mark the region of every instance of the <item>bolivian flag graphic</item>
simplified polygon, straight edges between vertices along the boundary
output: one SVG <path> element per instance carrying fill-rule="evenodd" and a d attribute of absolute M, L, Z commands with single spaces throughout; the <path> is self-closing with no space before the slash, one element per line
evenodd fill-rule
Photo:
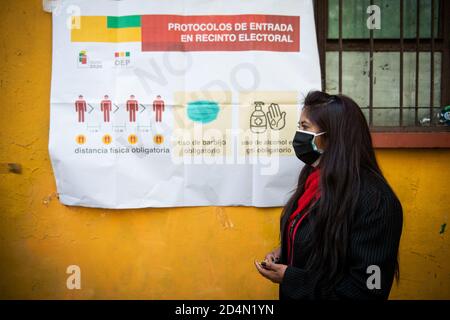
<path fill-rule="evenodd" d="M 78 42 L 141 42 L 141 15 L 134 15 L 132 16 L 122 16 L 118 17 L 114 16 L 83 16 L 72 19 L 80 19 L 77 21 L 72 21 L 72 25 L 79 27 L 77 28 L 73 27 L 71 31 L 71 42 Z"/>

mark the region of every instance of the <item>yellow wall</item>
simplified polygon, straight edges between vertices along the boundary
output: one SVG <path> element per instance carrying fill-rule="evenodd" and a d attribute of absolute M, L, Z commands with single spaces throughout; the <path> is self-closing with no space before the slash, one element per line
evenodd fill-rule
<path fill-rule="evenodd" d="M 260 258 L 277 244 L 280 208 L 262 209 L 239 207 L 216 208 L 212 207 L 129 210 L 116 211 L 62 206 L 55 197 L 56 190 L 48 153 L 49 100 L 51 65 L 51 16 L 41 10 L 41 0 L 2 1 L 0 15 L 0 163 L 14 162 L 23 165 L 23 174 L 0 174 L 0 298 L 57 298 L 70 299 L 74 298 L 201 299 L 278 299 L 278 286 L 259 276 L 254 267 L 253 258 Z M 433 299 L 450 299 L 450 252 L 449 230 L 440 235 L 441 224 L 448 223 L 449 205 L 447 183 L 450 179 L 448 167 L 450 160 L 450 150 L 379 150 L 377 154 L 385 174 L 398 194 L 404 207 L 404 232 L 401 244 L 401 284 L 393 287 L 391 298 Z M 82 273 L 82 290 L 66 290 L 66 267 L 72 264 L 80 265 Z"/>

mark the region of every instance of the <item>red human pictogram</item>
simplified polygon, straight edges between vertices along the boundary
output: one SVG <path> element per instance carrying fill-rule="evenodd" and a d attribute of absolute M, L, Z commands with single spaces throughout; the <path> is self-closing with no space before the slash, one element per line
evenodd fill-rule
<path fill-rule="evenodd" d="M 164 101 L 162 100 L 160 95 L 157 95 L 157 97 L 155 101 L 154 99 L 153 106 L 153 111 L 156 112 L 156 122 L 162 122 L 162 113 L 164 112 L 165 108 Z"/>
<path fill-rule="evenodd" d="M 127 101 L 126 105 L 126 109 L 129 113 L 129 121 L 131 122 L 135 122 L 136 120 L 136 113 L 138 110 L 138 101 L 136 100 L 134 95 L 130 95 L 130 100 Z"/>
<path fill-rule="evenodd" d="M 109 96 L 105 94 L 104 98 L 105 99 L 101 101 L 101 111 L 103 112 L 104 118 L 104 122 L 110 122 L 110 113 L 112 109 L 112 103 L 110 99 L 109 101 Z"/>
<path fill-rule="evenodd" d="M 79 95 L 78 100 L 76 100 L 75 105 L 75 109 L 77 113 L 78 111 L 78 122 L 84 122 L 85 118 L 84 117 L 85 112 L 87 111 L 87 107 L 86 102 L 83 98 L 83 95 Z"/>

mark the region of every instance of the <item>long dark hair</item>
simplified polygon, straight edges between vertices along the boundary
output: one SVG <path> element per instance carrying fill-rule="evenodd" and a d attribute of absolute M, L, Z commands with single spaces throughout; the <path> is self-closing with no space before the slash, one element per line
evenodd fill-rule
<path fill-rule="evenodd" d="M 327 131 L 321 138 L 325 145 L 325 151 L 322 155 L 318 165 L 320 172 L 320 182 L 321 198 L 312 206 L 316 209 L 314 213 L 312 239 L 309 244 L 311 254 L 306 264 L 305 269 L 313 270 L 317 281 L 324 290 L 328 290 L 339 281 L 343 274 L 347 252 L 351 222 L 355 211 L 359 195 L 361 182 L 360 173 L 363 167 L 381 179 L 389 186 L 381 171 L 376 159 L 368 125 L 363 113 L 355 101 L 344 95 L 331 95 L 318 91 L 312 91 L 305 97 L 303 110 L 312 123 L 320 128 L 320 132 Z M 291 214 L 297 200 L 304 191 L 304 184 L 313 167 L 306 164 L 300 173 L 296 190 L 290 198 L 283 209 L 281 217 L 282 232 L 287 216 Z M 396 260 L 395 275 L 398 282 L 399 276 L 398 261 Z"/>

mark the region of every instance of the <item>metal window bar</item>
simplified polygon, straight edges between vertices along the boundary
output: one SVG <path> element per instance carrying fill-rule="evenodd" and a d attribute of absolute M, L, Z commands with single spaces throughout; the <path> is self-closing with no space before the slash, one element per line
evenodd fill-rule
<path fill-rule="evenodd" d="M 403 107 L 404 100 L 403 102 L 404 86 L 403 82 L 404 80 L 404 69 L 403 71 L 404 65 L 404 0 L 400 0 L 400 55 L 400 76 L 399 74 L 400 80 L 399 86 L 400 91 L 399 102 L 399 121 L 400 126 L 403 126 Z"/>
<path fill-rule="evenodd" d="M 440 101 L 442 106 L 450 105 L 450 1 L 445 0 L 439 2 L 440 16 L 440 26 L 439 37 L 443 44 L 443 51 L 438 48 L 435 49 L 442 52 L 441 57 L 442 57 L 441 70 L 441 97 Z M 436 43 L 437 46 L 440 42 Z"/>
<path fill-rule="evenodd" d="M 339 0 L 339 26 L 338 25 L 339 32 L 339 36 L 338 34 L 339 40 L 339 66 L 338 75 L 339 79 L 338 82 L 339 82 L 338 86 L 339 86 L 338 90 L 339 94 L 342 94 L 342 60 L 343 44 L 342 25 L 342 14 L 343 16 L 342 9 L 343 5 L 342 4 L 342 0 Z"/>
<path fill-rule="evenodd" d="M 415 80 L 415 125 L 418 126 L 419 124 L 418 118 L 419 96 L 419 57 L 420 35 L 420 0 L 416 0 L 416 59 Z"/>
<path fill-rule="evenodd" d="M 400 51 L 399 40 L 397 39 L 374 39 L 374 51 L 398 52 Z M 345 39 L 343 50 L 344 52 L 349 51 L 368 51 L 370 44 L 364 39 Z M 412 39 L 404 38 L 404 52 L 415 52 L 417 46 L 415 37 Z M 427 52 L 431 51 L 431 40 L 421 38 L 419 45 L 419 51 L 423 52 Z M 328 39 L 326 47 L 327 47 L 327 51 L 339 51 L 339 46 L 338 41 L 333 39 Z M 446 48 L 442 39 L 435 38 L 435 51 L 444 51 Z M 450 6 L 450 0 L 449 3 Z"/>
<path fill-rule="evenodd" d="M 370 43 L 369 67 L 369 82 L 370 80 L 369 87 L 369 126 L 373 126 L 373 71 L 374 49 L 374 39 L 373 28 L 371 27 L 369 31 Z M 373 0 L 370 0 L 370 5 L 372 6 L 373 4 Z"/>
<path fill-rule="evenodd" d="M 435 68 L 434 61 L 434 53 L 435 49 L 434 45 L 434 30 L 435 22 L 434 24 L 435 12 L 435 0 L 431 0 L 431 35 L 430 33 L 431 39 L 431 46 L 430 67 L 430 109 L 429 111 L 430 125 L 432 125 L 434 119 L 433 115 L 434 103 L 434 66 Z"/>
<path fill-rule="evenodd" d="M 315 17 L 317 40 L 318 44 L 319 54 L 321 69 L 321 87 L 324 92 L 326 89 L 326 45 L 327 37 L 326 33 L 327 29 L 328 19 L 323 17 L 328 17 L 328 1 L 314 0 L 314 7 Z"/>

